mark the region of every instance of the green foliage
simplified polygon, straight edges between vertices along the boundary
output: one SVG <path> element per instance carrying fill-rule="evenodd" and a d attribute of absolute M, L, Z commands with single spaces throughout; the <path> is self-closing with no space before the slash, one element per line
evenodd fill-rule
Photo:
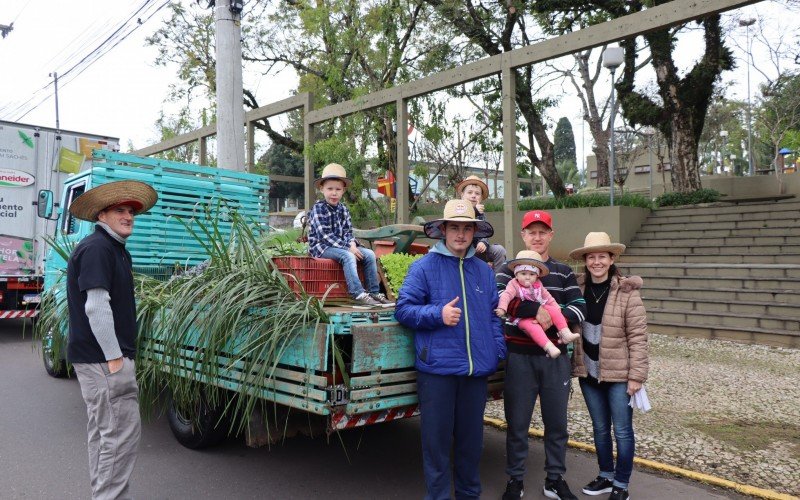
<path fill-rule="evenodd" d="M 719 201 L 721 194 L 715 190 L 706 188 L 687 193 L 672 192 L 664 194 L 656 198 L 655 203 L 658 206 L 668 206 L 691 205 L 706 203 L 711 203 Z"/>
<path fill-rule="evenodd" d="M 573 160 L 563 160 L 557 162 L 556 167 L 558 172 L 565 184 L 573 184 L 576 189 L 583 185 L 583 177 L 577 166 Z"/>
<path fill-rule="evenodd" d="M 272 143 L 258 163 L 255 173 L 270 175 L 280 175 L 302 177 L 304 176 L 304 160 L 302 156 L 282 145 L 277 143 Z M 304 187 L 303 183 L 296 183 L 276 182 L 270 181 L 270 198 L 302 198 Z"/>
<path fill-rule="evenodd" d="M 609 197 L 607 193 L 592 193 L 590 194 L 577 194 L 558 198 L 548 197 L 520 200 L 516 209 L 523 211 L 534 210 L 548 210 L 574 208 L 601 207 L 609 205 Z M 646 197 L 638 194 L 625 193 L 621 195 L 615 196 L 615 205 L 646 208 L 652 208 L 652 205 Z M 490 212 L 496 212 L 505 210 L 503 202 L 488 202 L 485 206 L 485 211 Z"/>
<path fill-rule="evenodd" d="M 422 255 L 411 255 L 403 253 L 393 253 L 381 256 L 380 261 L 393 293 L 397 296 L 407 274 L 409 266 L 415 261 L 422 257 Z"/>
<path fill-rule="evenodd" d="M 561 117 L 558 122 L 554 134 L 554 158 L 557 165 L 562 162 L 570 162 L 575 166 L 577 163 L 575 139 L 571 123 L 567 117 Z M 562 178 L 566 184 L 571 182 L 564 178 L 562 173 Z"/>

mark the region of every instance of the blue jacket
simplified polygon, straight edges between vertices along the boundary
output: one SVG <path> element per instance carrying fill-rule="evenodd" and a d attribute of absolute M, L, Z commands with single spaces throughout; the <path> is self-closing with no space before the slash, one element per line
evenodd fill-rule
<path fill-rule="evenodd" d="M 487 264 L 474 257 L 474 248 L 470 247 L 465 258 L 461 259 L 451 254 L 443 242 L 439 242 L 426 256 L 411 265 L 401 289 L 396 306 L 395 317 L 403 325 L 415 330 L 416 368 L 422 372 L 440 375 L 459 375 L 486 376 L 495 372 L 499 361 L 505 359 L 506 347 L 502 331 L 502 321 L 493 313 L 498 303 L 494 274 Z M 442 308 L 456 297 L 461 297 L 456 306 L 462 310 L 461 320 L 454 326 L 445 326 L 442 317 Z"/>

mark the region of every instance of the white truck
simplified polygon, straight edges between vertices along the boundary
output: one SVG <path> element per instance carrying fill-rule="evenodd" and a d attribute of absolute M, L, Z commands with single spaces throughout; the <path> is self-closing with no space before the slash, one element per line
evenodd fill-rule
<path fill-rule="evenodd" d="M 0 120 L 0 319 L 35 317 L 43 282 L 43 260 L 46 247 L 43 236 L 55 234 L 56 221 L 37 218 L 37 193 L 41 190 L 52 190 L 56 200 L 60 199 L 62 186 L 67 177 L 91 166 L 91 151 L 98 148 L 119 151 L 119 140 L 115 138 L 4 121 Z"/>

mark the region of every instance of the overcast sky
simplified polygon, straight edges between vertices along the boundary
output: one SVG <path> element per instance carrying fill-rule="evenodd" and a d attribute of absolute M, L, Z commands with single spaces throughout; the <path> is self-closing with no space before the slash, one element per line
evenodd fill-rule
<path fill-rule="evenodd" d="M 0 5 L 0 24 L 14 23 L 14 29 L 0 43 L 0 119 L 51 127 L 55 127 L 55 106 L 51 87 L 41 90 L 51 79 L 47 75 L 55 70 L 62 75 L 110 34 L 110 30 L 134 13 L 144 0 L 120 0 L 110 1 L 88 0 L 1 0 Z M 119 137 L 124 151 L 131 140 L 138 149 L 156 141 L 156 133 L 154 125 L 167 94 L 169 83 L 175 79 L 174 69 L 155 66 L 156 50 L 146 46 L 144 39 L 159 27 L 169 11 L 165 8 L 153 13 L 164 1 L 156 0 L 151 7 L 134 16 L 144 22 L 113 49 L 77 76 L 75 70 L 60 83 L 59 94 L 60 125 L 62 129 Z M 564 99 L 558 109 L 550 112 L 554 122 L 561 116 L 567 116 L 572 122 L 581 155 L 581 135 L 580 112 L 576 100 Z M 270 79 L 269 96 L 259 96 L 263 104 L 289 96 L 295 83 L 291 77 Z M 733 92 L 744 98 L 745 65 L 740 63 L 740 68 L 725 75 L 725 79 L 737 82 Z M 775 15 L 775 7 L 763 2 L 732 14 L 751 16 L 758 12 Z M 686 62 L 697 56 L 692 51 L 695 41 L 682 42 L 678 57 Z M 795 24 L 783 27 L 791 33 L 799 32 L 800 22 L 796 12 L 784 17 L 784 21 Z M 761 78 L 757 73 L 753 73 L 753 89 Z M 20 115 L 35 104 L 39 105 L 20 119 Z M 589 152 L 588 131 L 584 149 Z"/>

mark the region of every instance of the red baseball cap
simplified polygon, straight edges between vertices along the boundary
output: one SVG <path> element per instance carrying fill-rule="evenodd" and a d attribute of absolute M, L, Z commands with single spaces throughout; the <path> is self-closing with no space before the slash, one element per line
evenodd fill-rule
<path fill-rule="evenodd" d="M 545 224 L 548 228 L 552 229 L 552 217 L 548 212 L 540 210 L 528 211 L 523 217 L 522 224 L 522 229 L 527 228 L 531 223 L 539 222 Z"/>

